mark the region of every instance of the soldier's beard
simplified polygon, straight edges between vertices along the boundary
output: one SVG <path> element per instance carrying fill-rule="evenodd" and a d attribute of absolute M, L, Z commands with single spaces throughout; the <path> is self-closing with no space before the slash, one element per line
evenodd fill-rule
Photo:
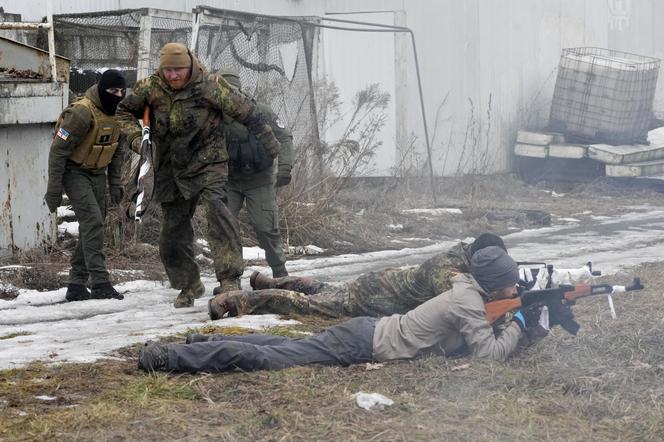
<path fill-rule="evenodd" d="M 184 88 L 188 82 L 190 77 L 189 75 L 185 78 L 173 80 L 166 80 L 169 86 L 172 90 L 180 90 Z"/>

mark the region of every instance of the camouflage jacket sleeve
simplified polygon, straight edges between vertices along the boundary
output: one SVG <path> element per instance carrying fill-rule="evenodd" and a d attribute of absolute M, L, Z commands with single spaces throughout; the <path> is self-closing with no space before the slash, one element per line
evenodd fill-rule
<path fill-rule="evenodd" d="M 61 115 L 62 121 L 59 128 L 55 134 L 50 148 L 49 157 L 49 174 L 47 190 L 50 193 L 61 193 L 63 186 L 63 177 L 65 170 L 67 160 L 80 142 L 85 139 L 91 127 L 92 120 L 92 116 L 88 110 L 83 106 L 72 105 L 65 109 Z"/>
<path fill-rule="evenodd" d="M 116 150 L 110 164 L 108 166 L 107 172 L 108 178 L 108 182 L 109 186 L 122 186 L 122 165 L 124 160 L 125 154 L 125 141 L 123 140 L 124 136 L 121 136 Z"/>
<path fill-rule="evenodd" d="M 136 83 L 131 93 L 126 96 L 117 106 L 116 117 L 122 132 L 126 138 L 126 144 L 130 146 L 134 139 L 141 136 L 142 129 L 138 120 L 142 118 L 144 109 L 148 102 L 148 98 L 150 90 L 150 77 L 140 80 Z"/>
<path fill-rule="evenodd" d="M 256 107 L 251 99 L 238 90 L 229 85 L 221 76 L 211 75 L 207 78 L 215 84 L 213 98 L 223 113 L 238 121 L 246 126 L 249 132 L 253 134 L 264 147 L 269 155 L 273 158 L 279 154 L 280 144 L 267 121 L 256 111 Z"/>

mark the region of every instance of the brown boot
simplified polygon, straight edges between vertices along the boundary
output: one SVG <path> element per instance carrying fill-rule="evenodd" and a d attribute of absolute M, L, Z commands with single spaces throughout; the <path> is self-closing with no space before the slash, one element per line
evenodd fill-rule
<path fill-rule="evenodd" d="M 313 278 L 305 277 L 289 276 L 278 278 L 271 278 L 255 270 L 250 277 L 250 284 L 254 290 L 271 289 L 280 289 L 299 292 L 309 295 L 312 294 L 319 293 L 324 286 L 323 283 Z"/>
<path fill-rule="evenodd" d="M 174 308 L 181 308 L 190 307 L 194 305 L 194 300 L 201 297 L 205 292 L 205 287 L 199 279 L 194 283 L 188 287 L 182 290 L 178 295 L 174 303 Z"/>
<path fill-rule="evenodd" d="M 220 281 L 220 286 L 213 288 L 213 294 L 214 296 L 231 291 L 241 290 L 241 283 L 240 278 L 235 278 L 233 279 L 228 279 Z"/>
<path fill-rule="evenodd" d="M 217 320 L 223 318 L 228 313 L 229 318 L 230 317 L 238 316 L 238 312 L 237 303 L 235 302 L 236 298 L 244 296 L 244 291 L 231 291 L 216 295 L 216 296 L 209 300 L 208 305 L 209 316 L 211 320 Z"/>

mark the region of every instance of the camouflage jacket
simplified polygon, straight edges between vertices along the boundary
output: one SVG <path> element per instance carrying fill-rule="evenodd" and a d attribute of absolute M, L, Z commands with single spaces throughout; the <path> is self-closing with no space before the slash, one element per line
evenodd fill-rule
<path fill-rule="evenodd" d="M 377 272 L 372 272 L 362 275 L 350 284 L 349 293 L 354 309 L 373 316 L 396 313 L 405 313 L 434 297 L 450 289 L 452 285 L 450 279 L 457 274 L 469 272 L 470 264 L 470 244 L 460 243 L 447 251 L 434 256 L 418 266 L 405 269 L 387 269 Z"/>
<path fill-rule="evenodd" d="M 63 177 L 66 172 L 67 168 L 75 168 L 79 167 L 73 162 L 68 160 L 80 142 L 84 140 L 93 126 L 93 116 L 86 107 L 75 102 L 63 110 L 61 117 L 60 130 L 54 135 L 49 154 L 49 169 L 48 192 L 61 193 L 63 188 Z M 110 164 L 106 167 L 94 170 L 86 169 L 90 174 L 101 174 L 108 171 L 108 182 L 110 186 L 121 186 L 121 170 L 124 153 L 121 142 L 114 154 Z M 101 103 L 98 92 L 96 83 L 86 91 L 85 96 L 92 101 L 97 108 L 102 109 Z"/>
<path fill-rule="evenodd" d="M 117 116 L 129 144 L 142 133 L 138 122 L 146 106 L 150 106 L 150 123 L 153 146 L 153 163 L 155 178 L 153 198 L 158 202 L 174 201 L 180 193 L 185 199 L 192 199 L 209 183 L 227 181 L 227 168 L 217 166 L 228 161 L 228 157 L 222 131 L 223 115 L 228 115 L 246 125 L 253 134 L 271 148 L 270 152 L 273 157 L 278 153 L 279 146 L 270 127 L 254 111 L 254 106 L 251 100 L 228 84 L 220 77 L 208 74 L 195 59 L 189 83 L 182 90 L 172 90 L 158 72 L 136 83 L 132 92 L 118 105 Z"/>
<path fill-rule="evenodd" d="M 233 164 L 236 157 L 244 151 L 242 144 L 256 144 L 258 149 L 257 155 L 266 155 L 260 150 L 264 150 L 261 144 L 251 135 L 246 127 L 237 121 L 225 117 L 224 132 L 231 161 L 229 165 L 229 187 L 236 185 L 245 189 L 266 185 L 273 182 L 274 164 L 262 170 L 251 173 L 242 173 L 238 164 Z M 262 120 L 266 121 L 270 126 L 281 147 L 278 156 L 278 175 L 289 175 L 292 169 L 293 157 L 293 138 L 292 134 L 279 119 L 276 114 L 268 104 L 260 102 L 255 102 L 256 110 Z"/>

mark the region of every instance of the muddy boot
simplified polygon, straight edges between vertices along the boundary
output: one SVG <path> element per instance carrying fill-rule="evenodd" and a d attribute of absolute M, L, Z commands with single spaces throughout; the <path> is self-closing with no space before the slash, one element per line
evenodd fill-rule
<path fill-rule="evenodd" d="M 271 289 L 280 289 L 299 292 L 309 295 L 317 293 L 323 288 L 324 284 L 316 279 L 305 277 L 288 276 L 279 278 L 271 278 L 257 271 L 250 276 L 250 284 L 254 290 Z"/>
<path fill-rule="evenodd" d="M 184 289 L 179 293 L 174 303 L 174 308 L 184 308 L 193 306 L 194 300 L 201 297 L 205 292 L 205 288 L 199 278 L 195 283 Z"/>
<path fill-rule="evenodd" d="M 89 300 L 91 296 L 88 290 L 85 285 L 81 284 L 70 283 L 68 286 L 65 299 L 70 302 L 75 301 Z"/>
<path fill-rule="evenodd" d="M 116 299 L 120 300 L 125 299 L 123 295 L 117 292 L 110 282 L 105 282 L 92 286 L 90 298 L 93 299 Z"/>
<path fill-rule="evenodd" d="M 245 292 L 241 291 L 235 291 L 237 292 L 229 291 L 231 292 L 221 293 L 212 298 L 208 303 L 208 308 L 210 319 L 215 320 L 221 319 L 228 313 L 229 317 L 237 316 L 238 314 L 237 308 L 234 299 L 233 294 L 238 293 L 240 298 L 241 297 L 245 296 Z"/>
<path fill-rule="evenodd" d="M 146 372 L 159 371 L 164 371 L 168 370 L 168 350 L 166 345 L 150 341 L 148 341 L 140 351 L 138 362 L 138 368 Z"/>
<path fill-rule="evenodd" d="M 272 277 L 275 278 L 280 278 L 285 277 L 289 275 L 284 264 L 280 266 L 274 267 L 272 269 Z"/>
<path fill-rule="evenodd" d="M 232 291 L 236 291 L 241 290 L 241 282 L 240 278 L 230 279 L 220 281 L 220 286 L 213 288 L 213 295 L 216 296 L 220 294 Z"/>

